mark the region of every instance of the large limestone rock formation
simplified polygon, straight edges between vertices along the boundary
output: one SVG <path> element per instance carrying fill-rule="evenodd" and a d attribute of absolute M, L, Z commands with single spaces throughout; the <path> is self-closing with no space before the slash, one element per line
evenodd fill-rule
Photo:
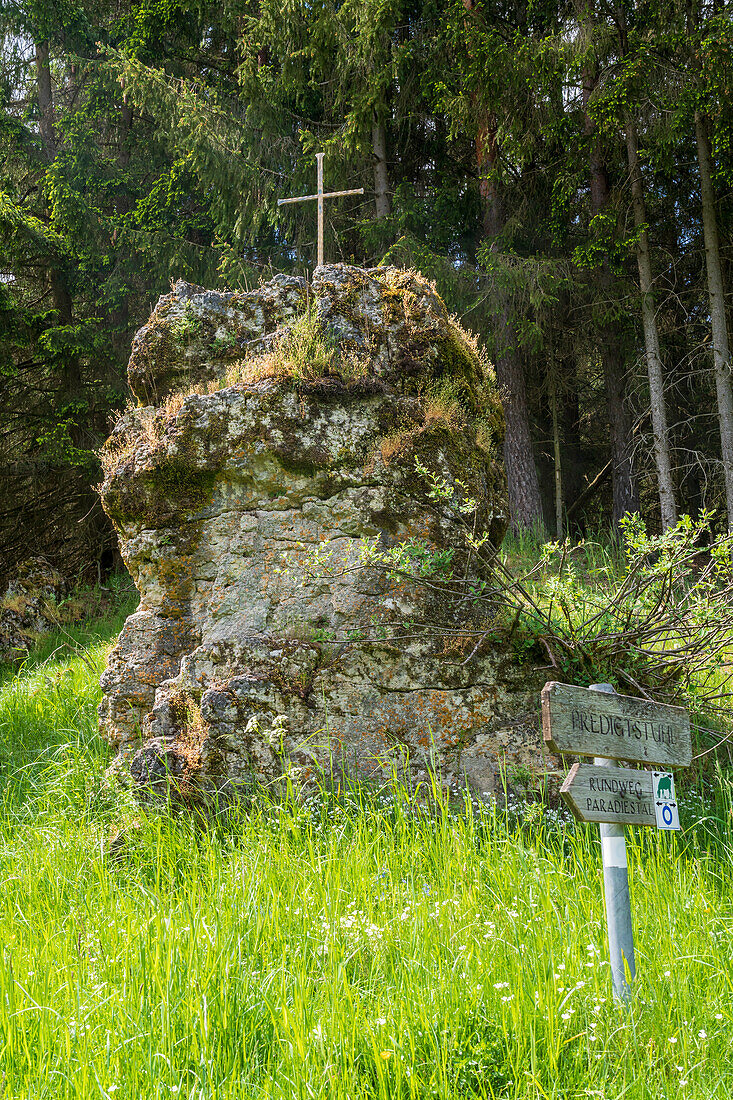
<path fill-rule="evenodd" d="M 102 727 L 119 752 L 117 769 L 141 789 L 208 805 L 261 780 L 347 771 L 380 776 L 396 767 L 424 777 L 429 767 L 488 791 L 505 752 L 524 744 L 528 684 L 492 646 L 486 606 L 468 599 L 463 576 L 480 580 L 480 570 L 467 552 L 466 531 L 486 532 L 494 546 L 504 537 L 507 504 L 499 453 L 503 420 L 492 375 L 431 286 L 413 273 L 332 265 L 317 269 L 312 285 L 284 275 L 249 293 L 215 293 L 180 282 L 162 299 L 134 342 L 128 378 L 139 405 L 123 414 L 104 450 L 103 504 L 119 533 L 122 552 L 141 595 L 140 609 L 128 619 L 103 677 Z"/>

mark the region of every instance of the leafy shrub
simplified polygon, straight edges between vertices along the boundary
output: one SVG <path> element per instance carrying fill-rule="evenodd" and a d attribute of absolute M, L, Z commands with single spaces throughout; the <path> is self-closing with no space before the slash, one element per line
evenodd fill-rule
<path fill-rule="evenodd" d="M 626 552 L 620 568 L 611 562 L 594 570 L 591 578 L 576 564 L 584 545 L 546 543 L 541 560 L 543 578 L 534 585 L 534 596 L 523 610 L 524 628 L 543 646 L 552 666 L 567 678 L 604 679 L 646 695 L 649 690 L 673 699 L 691 694 L 716 700 L 726 697 L 733 670 L 728 668 L 733 634 L 733 536 L 711 537 L 711 516 L 706 514 L 694 521 L 687 515 L 663 535 L 649 536 L 639 515 L 626 518 L 623 523 Z"/>

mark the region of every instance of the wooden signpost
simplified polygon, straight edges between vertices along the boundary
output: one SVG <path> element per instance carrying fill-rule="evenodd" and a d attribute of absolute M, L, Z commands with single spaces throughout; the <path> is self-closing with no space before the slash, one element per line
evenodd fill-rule
<path fill-rule="evenodd" d="M 689 716 L 683 708 L 654 703 L 641 699 L 551 682 L 543 688 L 541 695 L 544 739 L 553 751 L 662 765 L 672 767 L 687 766 L 691 762 L 692 752 Z"/>
<path fill-rule="evenodd" d="M 544 740 L 553 751 L 594 757 L 594 764 L 574 764 L 561 789 L 562 796 L 579 820 L 600 824 L 604 885 L 614 995 L 624 1002 L 630 997 L 630 981 L 636 974 L 624 825 L 655 825 L 662 830 L 680 829 L 672 772 L 621 768 L 617 761 L 636 761 L 668 767 L 688 766 L 693 756 L 689 717 L 684 709 L 617 694 L 611 684 L 596 684 L 587 689 L 550 681 L 541 693 Z"/>

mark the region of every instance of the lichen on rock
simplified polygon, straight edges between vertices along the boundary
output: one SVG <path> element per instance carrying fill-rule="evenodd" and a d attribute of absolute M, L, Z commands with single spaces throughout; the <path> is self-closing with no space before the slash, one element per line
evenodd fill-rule
<path fill-rule="evenodd" d="M 472 502 L 471 523 L 498 547 L 508 523 L 505 478 L 499 456 L 503 419 L 492 372 L 469 335 L 451 318 L 433 286 L 413 272 L 328 265 L 317 269 L 312 284 L 282 276 L 247 294 L 218 294 L 179 283 L 161 301 L 133 344 L 128 377 L 140 404 L 124 413 L 105 446 L 102 501 L 119 534 L 122 553 L 141 595 L 140 608 L 127 621 L 102 678 L 101 728 L 119 752 L 116 770 L 143 791 L 208 806 L 247 790 L 254 782 L 346 772 L 379 777 L 397 766 L 421 778 L 429 767 L 489 790 L 502 755 L 525 742 L 526 688 L 521 671 L 486 643 L 467 659 L 460 632 L 477 636 L 470 603 L 460 609 L 439 574 L 427 583 L 383 566 L 392 550 L 420 545 L 425 555 L 469 568 L 461 553 L 461 518 L 435 498 L 437 484 Z"/>

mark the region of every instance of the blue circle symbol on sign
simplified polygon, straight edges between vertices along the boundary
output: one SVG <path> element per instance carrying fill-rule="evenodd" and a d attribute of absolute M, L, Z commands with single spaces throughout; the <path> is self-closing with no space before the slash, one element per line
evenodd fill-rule
<path fill-rule="evenodd" d="M 671 808 L 667 805 L 664 805 L 661 812 L 662 819 L 665 825 L 671 825 L 673 820 L 673 816 Z"/>

